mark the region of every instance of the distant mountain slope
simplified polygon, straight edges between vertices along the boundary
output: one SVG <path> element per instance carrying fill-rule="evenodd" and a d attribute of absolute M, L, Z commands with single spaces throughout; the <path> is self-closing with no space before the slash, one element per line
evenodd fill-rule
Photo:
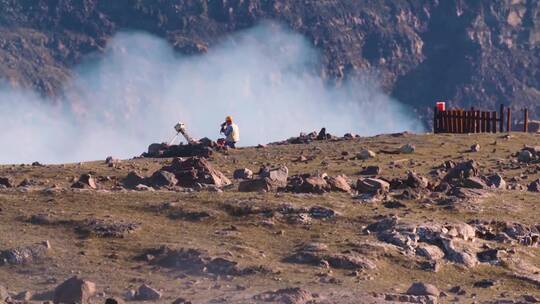
<path fill-rule="evenodd" d="M 338 81 L 357 70 L 376 74 L 385 90 L 402 102 L 412 105 L 423 115 L 428 114 L 434 101 L 440 99 L 450 100 L 452 104 L 468 107 L 472 105 L 494 108 L 500 103 L 511 104 L 515 109 L 527 106 L 536 117 L 540 112 L 540 2 L 535 0 L 482 0 L 472 1 L 450 0 L 441 1 L 401 0 L 194 0 L 71 0 L 0 0 L 0 77 L 17 86 L 34 88 L 46 95 L 59 94 L 63 82 L 70 78 L 69 69 L 86 54 L 102 50 L 111 36 L 117 31 L 126 29 L 144 30 L 165 38 L 180 52 L 190 54 L 204 52 L 226 34 L 252 26 L 263 20 L 276 20 L 303 34 L 322 52 L 324 65 L 320 71 L 330 79 Z"/>

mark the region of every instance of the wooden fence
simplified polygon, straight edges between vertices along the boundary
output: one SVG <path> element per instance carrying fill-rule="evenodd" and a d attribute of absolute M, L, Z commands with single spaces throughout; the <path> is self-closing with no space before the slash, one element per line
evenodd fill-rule
<path fill-rule="evenodd" d="M 501 104 L 499 112 L 493 111 L 482 111 L 474 109 L 474 107 L 469 110 L 459 109 L 452 109 L 444 111 L 439 111 L 435 106 L 434 115 L 434 121 L 433 123 L 434 133 L 489 133 L 504 132 L 505 126 L 508 133 L 512 130 L 511 116 L 512 114 L 510 108 L 506 108 L 506 113 L 503 105 Z M 528 132 L 528 109 L 523 109 L 524 117 L 523 131 Z"/>

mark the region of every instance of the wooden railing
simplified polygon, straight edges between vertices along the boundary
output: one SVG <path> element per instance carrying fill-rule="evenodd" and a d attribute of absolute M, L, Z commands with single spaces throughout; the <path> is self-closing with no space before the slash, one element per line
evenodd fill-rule
<path fill-rule="evenodd" d="M 434 133 L 489 133 L 504 132 L 504 128 L 506 124 L 506 131 L 509 132 L 512 130 L 511 116 L 512 114 L 510 108 L 507 108 L 505 113 L 504 105 L 501 105 L 499 112 L 493 111 L 482 111 L 474 109 L 474 107 L 469 110 L 459 109 L 452 109 L 444 111 L 439 111 L 435 106 L 434 115 L 434 121 L 433 123 Z M 523 131 L 528 132 L 528 109 L 523 109 L 524 117 Z"/>

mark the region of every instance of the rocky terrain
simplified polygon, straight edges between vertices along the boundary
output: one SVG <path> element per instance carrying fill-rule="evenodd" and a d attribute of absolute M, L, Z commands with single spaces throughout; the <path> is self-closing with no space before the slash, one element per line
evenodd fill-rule
<path fill-rule="evenodd" d="M 535 303 L 540 301 L 539 241 L 540 150 L 537 135 L 521 133 L 472 135 L 444 135 L 399 133 L 366 138 L 347 134 L 342 137 L 313 133 L 269 145 L 214 152 L 204 157 L 114 159 L 64 165 L 24 164 L 0 165 L 0 302 L 113 303 L 150 301 L 164 303 Z"/>
<path fill-rule="evenodd" d="M 376 75 L 385 90 L 400 101 L 412 106 L 429 122 L 429 112 L 435 100 L 448 100 L 452 106 L 474 106 L 496 110 L 499 103 L 510 105 L 516 110 L 527 106 L 530 110 L 533 118 L 538 117 L 540 109 L 537 102 L 540 97 L 540 75 L 537 68 L 540 64 L 540 3 L 535 0 L 424 1 L 396 0 L 371 1 L 343 0 L 338 1 L 254 0 L 156 0 L 80 1 L 58 0 L 0 0 L 0 77 L 14 86 L 31 87 L 51 97 L 62 93 L 61 88 L 70 80 L 70 69 L 89 54 L 102 52 L 108 40 L 117 32 L 123 30 L 143 30 L 165 38 L 180 52 L 186 54 L 204 53 L 228 34 L 254 25 L 263 20 L 275 20 L 304 35 L 322 53 L 323 63 L 319 71 L 330 81 L 340 81 L 358 72 Z"/>

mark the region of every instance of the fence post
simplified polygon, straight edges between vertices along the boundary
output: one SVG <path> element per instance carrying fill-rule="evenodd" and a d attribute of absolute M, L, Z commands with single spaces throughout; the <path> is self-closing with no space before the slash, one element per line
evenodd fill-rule
<path fill-rule="evenodd" d="M 503 133 L 504 121 L 504 105 L 502 104 L 500 105 L 499 118 L 499 132 L 502 133 Z"/>
<path fill-rule="evenodd" d="M 510 133 L 511 131 L 511 110 L 509 106 L 507 109 L 507 123 L 506 121 L 507 127 L 507 132 Z"/>
<path fill-rule="evenodd" d="M 524 121 L 523 130 L 524 132 L 528 132 L 528 110 L 526 107 L 524 110 Z"/>
<path fill-rule="evenodd" d="M 476 110 L 476 133 L 481 133 L 482 131 L 482 127 L 481 112 L 478 110 Z"/>
<path fill-rule="evenodd" d="M 484 130 L 488 133 L 492 132 L 491 131 L 491 113 L 486 111 L 485 113 L 486 117 L 485 122 L 486 126 L 486 130 Z"/>
<path fill-rule="evenodd" d="M 438 133 L 438 129 L 437 126 L 438 121 L 437 117 L 438 115 L 438 109 L 436 105 L 434 108 L 433 129 L 433 133 L 435 134 Z"/>
<path fill-rule="evenodd" d="M 492 113 L 492 133 L 497 133 L 497 113 L 498 112 L 494 111 Z"/>

